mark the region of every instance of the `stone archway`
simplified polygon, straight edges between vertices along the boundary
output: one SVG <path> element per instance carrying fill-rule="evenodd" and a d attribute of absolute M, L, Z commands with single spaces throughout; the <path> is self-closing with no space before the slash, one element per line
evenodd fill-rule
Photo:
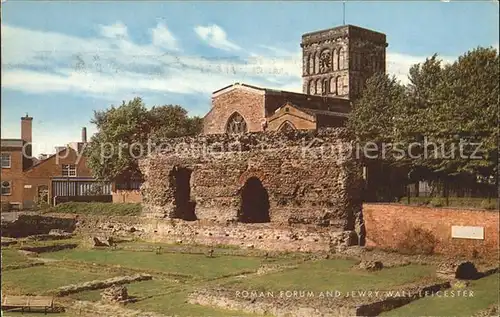
<path fill-rule="evenodd" d="M 179 218 L 185 220 L 192 221 L 197 219 L 195 212 L 195 203 L 191 199 L 191 185 L 190 185 L 192 170 L 184 167 L 175 167 L 172 174 L 172 185 L 174 189 L 174 201 L 175 211 L 174 209 L 175 218 Z"/>
<path fill-rule="evenodd" d="M 269 196 L 267 191 L 259 178 L 254 176 L 247 179 L 241 190 L 241 203 L 238 215 L 238 221 L 245 223 L 261 223 L 270 222 L 269 209 L 270 209 Z"/>

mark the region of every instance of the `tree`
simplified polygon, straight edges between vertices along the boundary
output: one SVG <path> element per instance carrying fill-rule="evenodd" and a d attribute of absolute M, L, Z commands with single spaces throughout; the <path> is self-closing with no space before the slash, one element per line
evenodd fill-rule
<path fill-rule="evenodd" d="M 402 148 L 407 150 L 405 159 L 395 162 L 392 155 L 387 156 L 389 161 L 421 172 L 421 179 L 448 179 L 454 177 L 474 179 L 478 176 L 491 177 L 497 174 L 498 142 L 499 79 L 500 75 L 499 55 L 495 49 L 478 47 L 464 54 L 451 64 L 444 65 L 437 55 L 427 58 L 423 63 L 412 66 L 409 72 L 409 84 L 403 87 L 387 76 L 376 75 L 369 79 L 360 99 L 355 104 L 348 126 L 356 135 L 359 141 L 391 142 L 400 144 Z M 481 144 L 481 159 L 466 157 L 474 153 L 477 146 L 470 143 Z M 415 156 L 410 158 L 409 146 L 413 142 L 420 142 L 422 146 L 411 153 Z M 425 146 L 424 140 L 434 145 Z"/>
<path fill-rule="evenodd" d="M 96 125 L 98 132 L 93 135 L 85 150 L 88 160 L 88 166 L 92 170 L 94 177 L 100 180 L 112 180 L 119 176 L 125 175 L 129 177 L 140 178 L 141 174 L 138 165 L 138 159 L 147 154 L 148 146 L 158 144 L 162 139 L 197 134 L 201 131 L 202 119 L 198 117 L 188 117 L 187 111 L 179 105 L 170 105 L 156 106 L 148 109 L 140 97 L 134 99 L 118 107 L 112 106 L 108 109 L 100 111 L 94 111 L 94 117 L 90 122 Z"/>
<path fill-rule="evenodd" d="M 368 79 L 365 87 L 360 98 L 354 103 L 352 111 L 346 126 L 353 132 L 359 142 L 363 145 L 369 142 L 373 142 L 377 144 L 385 143 L 394 141 L 397 125 L 397 118 L 401 116 L 405 101 L 405 93 L 404 86 L 398 83 L 395 78 L 388 75 L 379 73 Z"/>

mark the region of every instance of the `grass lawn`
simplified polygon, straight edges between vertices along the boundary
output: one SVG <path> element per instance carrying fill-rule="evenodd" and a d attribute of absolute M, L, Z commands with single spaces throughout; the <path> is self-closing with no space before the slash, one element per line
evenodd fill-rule
<path fill-rule="evenodd" d="M 382 314 L 382 316 L 403 316 L 407 317 L 414 316 L 472 316 L 477 312 L 484 309 L 493 304 L 498 303 L 499 280 L 500 274 L 493 274 L 493 275 L 471 282 L 471 284 L 467 289 L 473 291 L 473 296 L 469 297 L 459 296 L 451 297 L 426 297 L 418 300 L 394 310 Z"/>
<path fill-rule="evenodd" d="M 86 272 L 81 270 L 74 270 L 63 268 L 58 268 L 46 266 L 40 266 L 38 267 L 33 267 L 7 271 L 2 273 L 2 289 L 3 293 L 15 295 L 20 294 L 26 294 L 41 295 L 46 292 L 66 285 L 88 281 L 109 278 L 114 275 L 105 272 L 101 273 Z"/>
<path fill-rule="evenodd" d="M 67 312 L 59 313 L 50 313 L 50 312 L 46 315 L 42 312 L 27 313 L 15 312 L 4 312 L 2 316 L 5 317 L 38 317 L 42 316 L 51 317 L 75 317 L 71 315 L 70 316 Z"/>
<path fill-rule="evenodd" d="M 115 203 L 93 202 L 66 202 L 68 203 L 63 203 L 56 206 L 48 208 L 43 211 L 45 213 L 64 213 L 88 215 L 115 216 L 139 216 L 141 212 L 142 208 L 141 204 L 137 203 Z"/>
<path fill-rule="evenodd" d="M 113 265 L 121 265 L 121 267 L 147 270 L 151 271 L 175 273 L 189 275 L 200 278 L 209 279 L 234 274 L 241 272 L 257 270 L 261 263 L 262 259 L 255 257 L 225 256 L 221 256 L 210 258 L 204 255 L 196 254 L 183 254 L 167 253 L 158 255 L 153 252 L 139 252 L 116 250 L 93 250 L 73 249 L 44 254 L 44 257 L 69 260 L 81 261 Z"/>
<path fill-rule="evenodd" d="M 181 285 L 167 281 L 161 280 L 152 280 L 133 283 L 126 285 L 129 296 L 139 298 L 138 302 L 127 304 L 125 307 L 130 309 L 156 312 L 168 315 L 183 317 L 184 316 L 256 316 L 239 312 L 230 311 L 186 303 L 188 294 L 194 289 L 193 286 L 185 285 Z M 99 293 L 103 290 L 94 290 L 70 295 L 70 297 L 78 300 L 93 301 L 99 301 L 101 297 Z"/>
<path fill-rule="evenodd" d="M 16 249 L 3 249 L 1 250 L 2 260 L 2 268 L 9 266 L 22 264 L 26 264 L 30 262 L 32 262 L 29 258 L 15 250 Z"/>
<path fill-rule="evenodd" d="M 259 291 L 300 290 L 304 290 L 318 292 L 336 290 L 342 292 L 361 290 L 389 289 L 395 286 L 414 282 L 424 278 L 434 276 L 434 270 L 432 266 L 414 265 L 410 265 L 402 267 L 389 268 L 376 272 L 359 271 L 353 268 L 355 261 L 334 259 L 336 260 L 324 260 L 300 264 L 297 269 L 288 270 L 252 278 L 233 280 L 226 283 L 224 285 L 232 288 Z"/>

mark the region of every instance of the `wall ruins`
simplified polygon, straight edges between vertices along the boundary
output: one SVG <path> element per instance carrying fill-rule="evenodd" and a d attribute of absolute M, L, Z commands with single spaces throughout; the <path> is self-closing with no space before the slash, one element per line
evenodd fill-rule
<path fill-rule="evenodd" d="M 259 133 L 250 133 L 243 135 L 206 135 L 195 138 L 176 138 L 162 145 L 162 150 L 152 154 L 139 163 L 145 179 L 142 189 L 144 215 L 149 218 L 182 219 L 188 221 L 198 221 L 218 227 L 237 223 L 241 229 L 247 224 L 261 223 L 268 228 L 287 228 L 291 226 L 303 226 L 335 232 L 354 231 L 363 239 L 364 235 L 360 194 L 361 190 L 361 167 L 351 154 L 350 142 L 345 129 L 326 129 L 315 131 L 297 131 L 285 134 L 275 132 Z"/>

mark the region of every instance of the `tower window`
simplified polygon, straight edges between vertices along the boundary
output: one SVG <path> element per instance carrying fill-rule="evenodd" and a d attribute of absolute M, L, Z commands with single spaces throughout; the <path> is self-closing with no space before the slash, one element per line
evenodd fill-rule
<path fill-rule="evenodd" d="M 337 50 L 333 50 L 333 70 L 338 70 L 338 54 Z"/>
<path fill-rule="evenodd" d="M 309 94 L 314 95 L 315 93 L 315 84 L 314 80 L 311 80 L 309 83 Z"/>
<path fill-rule="evenodd" d="M 338 54 L 338 65 L 339 69 L 343 69 L 345 68 L 344 61 L 344 50 L 341 48 L 340 47 Z"/>
<path fill-rule="evenodd" d="M 329 92 L 329 86 L 328 88 L 329 80 L 327 79 L 323 79 L 322 88 L 322 93 L 324 94 L 328 94 Z"/>
<path fill-rule="evenodd" d="M 312 54 L 310 55 L 309 56 L 308 69 L 308 71 L 309 69 L 308 74 L 313 74 L 314 72 L 314 55 Z"/>
<path fill-rule="evenodd" d="M 330 80 L 330 92 L 334 94 L 336 94 L 336 84 L 335 79 L 333 76 Z"/>

